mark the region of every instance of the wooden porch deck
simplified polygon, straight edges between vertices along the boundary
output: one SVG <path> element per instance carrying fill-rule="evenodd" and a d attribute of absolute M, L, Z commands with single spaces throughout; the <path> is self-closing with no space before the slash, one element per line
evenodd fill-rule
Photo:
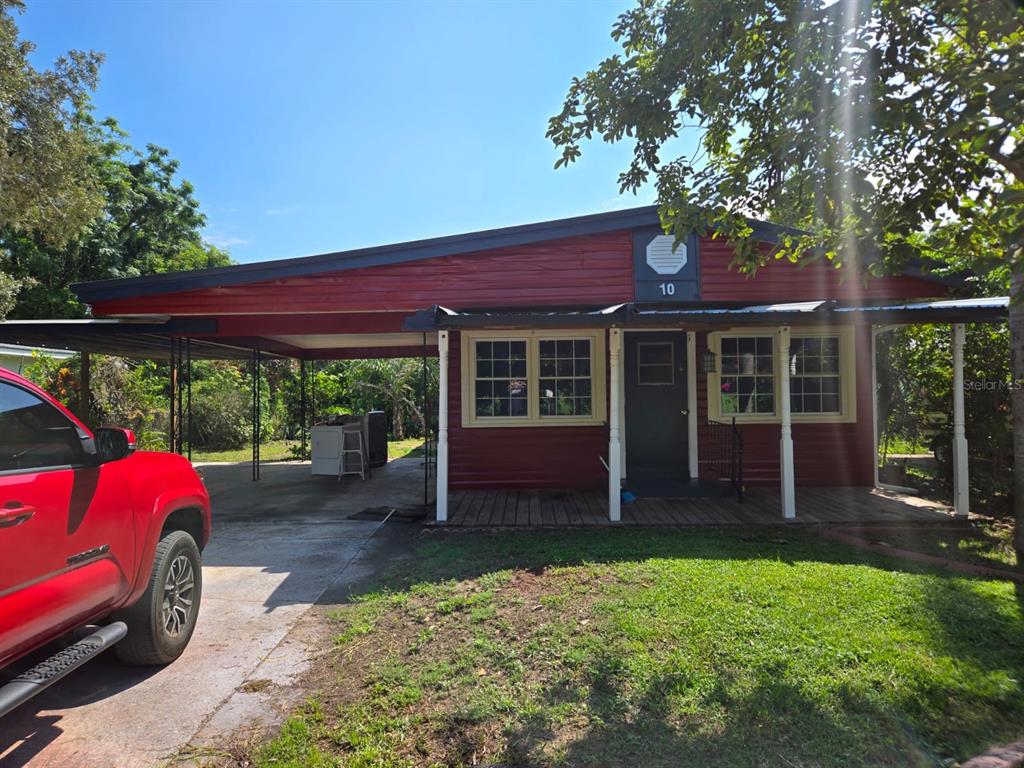
<path fill-rule="evenodd" d="M 796 495 L 797 517 L 789 521 L 782 518 L 778 489 L 756 488 L 748 490 L 742 503 L 733 498 L 641 498 L 634 502 L 622 504 L 622 525 L 651 527 L 803 525 L 833 525 L 868 524 L 887 525 L 952 523 L 955 519 L 949 506 L 912 496 L 876 489 L 860 488 L 798 488 Z M 568 491 L 548 490 L 496 491 L 456 491 L 449 495 L 449 521 L 440 525 L 463 527 L 528 527 L 532 528 L 609 526 L 606 494 L 596 491 Z"/>

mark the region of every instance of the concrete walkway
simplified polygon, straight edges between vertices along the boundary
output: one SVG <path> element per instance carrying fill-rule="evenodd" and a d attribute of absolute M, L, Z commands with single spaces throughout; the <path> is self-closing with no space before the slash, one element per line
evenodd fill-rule
<path fill-rule="evenodd" d="M 423 502 L 422 460 L 404 458 L 376 471 L 371 480 L 310 478 L 307 465 L 295 463 L 264 466 L 262 481 L 251 483 L 249 465 L 207 465 L 203 467 L 214 505 L 214 536 L 204 555 L 204 592 L 197 630 L 184 656 L 166 668 L 130 668 L 120 665 L 112 652 L 90 663 L 0 722 L 0 766 L 136 768 L 158 764 L 196 737 L 229 732 L 252 714 L 238 693 L 252 678 L 279 683 L 302 671 L 307 653 L 301 642 L 288 641 L 287 634 L 329 587 L 335 598 L 385 566 L 396 536 L 408 536 L 409 525 L 346 520 L 347 515 L 381 505 L 412 506 Z"/>

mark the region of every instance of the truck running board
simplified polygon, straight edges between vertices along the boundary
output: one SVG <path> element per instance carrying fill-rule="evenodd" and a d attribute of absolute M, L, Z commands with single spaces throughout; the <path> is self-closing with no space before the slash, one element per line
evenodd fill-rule
<path fill-rule="evenodd" d="M 8 684 L 0 688 L 0 718 L 50 686 L 115 644 L 127 635 L 127 625 L 122 622 L 114 622 L 99 629 L 94 633 L 70 646 L 16 677 Z"/>

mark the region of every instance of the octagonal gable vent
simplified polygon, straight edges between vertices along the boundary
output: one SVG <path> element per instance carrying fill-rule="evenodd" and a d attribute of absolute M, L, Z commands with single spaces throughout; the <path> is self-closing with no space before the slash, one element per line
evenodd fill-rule
<path fill-rule="evenodd" d="M 646 262 L 658 275 L 671 275 L 676 274 L 687 264 L 687 248 L 685 242 L 681 242 L 673 253 L 674 236 L 668 235 L 658 235 L 646 247 Z"/>

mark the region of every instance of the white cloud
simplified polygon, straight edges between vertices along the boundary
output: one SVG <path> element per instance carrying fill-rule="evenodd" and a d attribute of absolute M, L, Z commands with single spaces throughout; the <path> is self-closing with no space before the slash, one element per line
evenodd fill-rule
<path fill-rule="evenodd" d="M 599 210 L 604 211 L 618 210 L 644 206 L 652 204 L 656 202 L 656 196 L 643 190 L 640 194 L 636 195 L 631 193 L 625 194 L 620 194 L 602 201 L 598 204 Z"/>
<path fill-rule="evenodd" d="M 264 209 L 264 215 L 269 216 L 286 216 L 291 215 L 299 211 L 299 206 L 292 204 L 283 206 Z"/>
<path fill-rule="evenodd" d="M 249 245 L 253 242 L 251 239 L 217 232 L 208 232 L 204 234 L 204 240 L 208 243 L 218 248 L 227 249 Z"/>

